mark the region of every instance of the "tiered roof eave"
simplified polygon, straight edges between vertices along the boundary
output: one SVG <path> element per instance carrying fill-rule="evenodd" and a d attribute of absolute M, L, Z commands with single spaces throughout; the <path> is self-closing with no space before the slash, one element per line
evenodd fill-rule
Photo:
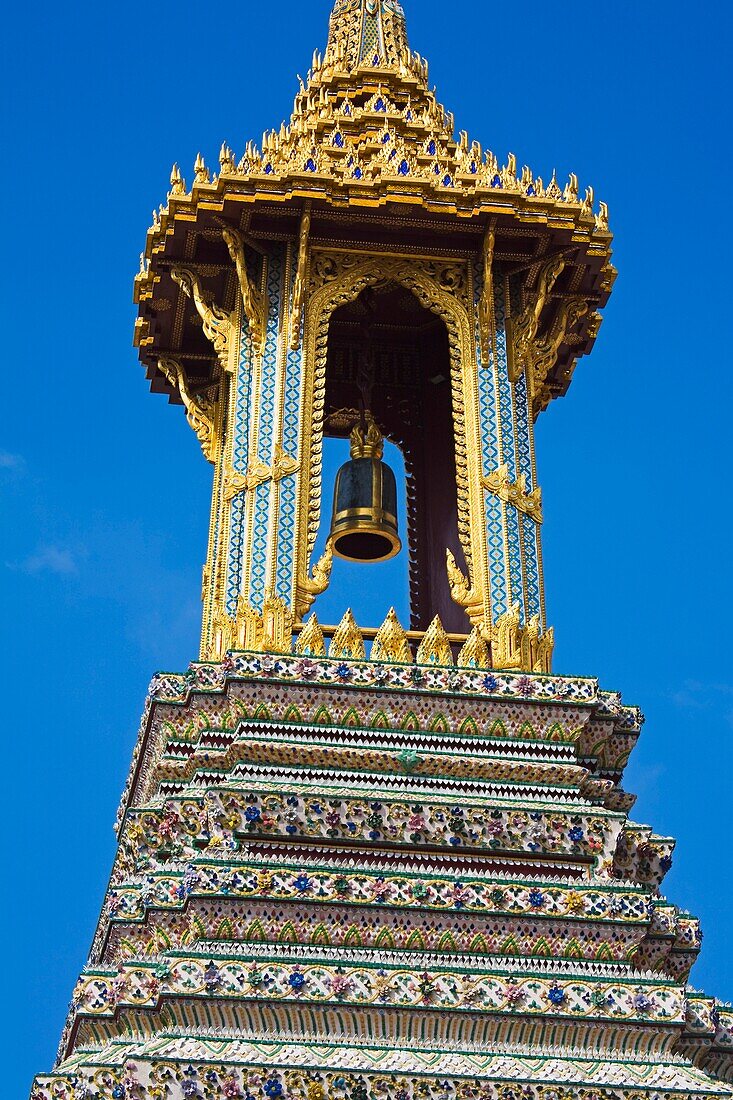
<path fill-rule="evenodd" d="M 135 285 L 135 300 L 141 307 L 135 340 L 155 389 L 172 392 L 156 368 L 159 355 L 167 353 L 164 341 L 150 338 L 158 320 L 149 303 L 178 294 L 169 282 L 170 259 L 181 260 L 181 238 L 191 232 L 211 234 L 226 224 L 249 228 L 257 212 L 269 211 L 279 220 L 278 231 L 297 236 L 298 215 L 307 202 L 322 226 L 338 215 L 382 224 L 383 236 L 398 248 L 416 247 L 400 241 L 402 225 L 421 223 L 426 241 L 438 252 L 460 248 L 467 254 L 480 255 L 482 238 L 490 227 L 496 234 L 495 257 L 509 274 L 517 271 L 531 288 L 542 260 L 560 251 L 574 270 L 573 293 L 586 297 L 588 307 L 574 338 L 574 346 L 560 355 L 553 388 L 558 396 L 567 390 L 576 358 L 591 351 L 614 279 L 607 206 L 602 202 L 595 210 L 593 189 L 589 187 L 581 199 L 577 177 L 572 174 L 562 189 L 554 174 L 547 184 L 526 165 L 519 172 L 512 154 L 503 165 L 463 131 L 455 139 L 455 122 L 427 84 L 427 63 L 418 55 L 402 49 L 393 63 L 347 65 L 329 46 L 323 58 L 316 52 L 306 81 L 296 94 L 289 122 L 264 134 L 260 147 L 249 141 L 240 156 L 225 143 L 221 146 L 218 172 L 212 174 L 199 154 L 190 190 L 177 165 L 173 167 L 166 204 L 155 211 Z M 318 239 L 319 227 L 314 223 L 310 239 Z M 267 233 L 260 233 L 260 245 L 266 245 Z"/>

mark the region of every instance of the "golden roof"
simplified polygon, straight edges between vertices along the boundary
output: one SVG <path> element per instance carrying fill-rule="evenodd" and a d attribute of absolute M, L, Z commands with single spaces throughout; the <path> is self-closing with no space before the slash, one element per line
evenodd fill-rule
<path fill-rule="evenodd" d="M 221 146 L 218 173 L 212 174 L 199 154 L 190 190 L 174 164 L 166 206 L 155 213 L 136 281 L 135 299 L 141 306 L 135 337 L 155 389 L 170 389 L 157 367 L 158 356 L 172 354 L 181 358 L 182 331 L 171 344 L 154 303 L 170 305 L 179 292 L 171 284 L 167 268 L 196 252 L 189 234 L 221 239 L 221 226 L 230 223 L 249 233 L 250 246 L 272 234 L 297 238 L 299 216 L 306 201 L 313 206 L 311 238 L 369 240 L 381 220 L 386 238 L 394 241 L 404 230 L 413 249 L 429 240 L 432 253 L 479 252 L 489 223 L 496 228 L 495 258 L 521 274 L 527 287 L 535 284 L 546 256 L 559 252 L 565 257 L 567 294 L 587 298 L 586 316 L 571 348 L 559 348 L 554 392 L 566 390 L 575 358 L 589 351 L 601 320 L 596 310 L 605 303 L 616 273 L 611 264 L 607 206 L 595 208 L 592 187 L 581 198 L 575 174 L 561 187 L 554 174 L 547 184 L 526 166 L 519 171 L 511 153 L 504 164 L 461 131 L 456 138 L 454 120 L 429 87 L 427 61 L 409 49 L 402 7 L 394 0 L 336 0 L 330 19 L 328 42 L 324 53 L 314 52 L 310 70 L 296 95 L 290 120 L 263 135 L 260 147 L 251 142 L 237 156 L 227 144 Z M 208 247 L 202 277 L 213 280 L 230 268 L 224 248 L 220 265 Z M 235 290 L 224 279 L 210 289 L 222 304 Z M 208 354 L 201 346 L 196 353 L 204 360 Z M 212 371 L 216 357 L 208 350 Z"/>

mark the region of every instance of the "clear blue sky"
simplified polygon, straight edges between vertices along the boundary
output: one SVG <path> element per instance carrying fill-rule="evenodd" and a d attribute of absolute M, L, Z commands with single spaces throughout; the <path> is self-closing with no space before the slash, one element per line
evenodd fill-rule
<path fill-rule="evenodd" d="M 153 206 L 164 200 L 171 163 L 178 160 L 188 180 L 199 148 L 214 166 L 222 139 L 240 154 L 246 142 L 285 117 L 314 47 L 326 44 L 328 0 L 234 5 L 211 14 L 190 1 L 50 6 L 11 4 L 4 17 L 2 144 L 5 222 L 2 275 L 4 398 L 0 447 L 5 812 L 3 946 L 6 963 L 5 1096 L 25 1096 L 33 1071 L 50 1068 L 69 996 L 87 954 L 113 855 L 112 825 L 150 676 L 158 668 L 182 669 L 196 653 L 211 473 L 180 410 L 149 394 L 132 346 L 132 282 Z M 634 816 L 679 839 L 666 894 L 701 917 L 706 940 L 693 982 L 724 998 L 733 998 L 730 809 L 733 719 L 730 465 L 730 309 L 727 298 L 732 168 L 729 138 L 731 6 L 649 3 L 529 5 L 406 0 L 411 45 L 429 59 L 440 97 L 463 128 L 502 158 L 511 150 L 545 179 L 573 171 L 609 204 L 619 276 L 593 355 L 578 366 L 569 395 L 540 418 L 538 443 L 549 619 L 556 626 L 556 671 L 594 675 L 646 711 L 647 723 L 625 784 L 639 796 Z M 343 576 L 333 590 L 347 603 Z"/>

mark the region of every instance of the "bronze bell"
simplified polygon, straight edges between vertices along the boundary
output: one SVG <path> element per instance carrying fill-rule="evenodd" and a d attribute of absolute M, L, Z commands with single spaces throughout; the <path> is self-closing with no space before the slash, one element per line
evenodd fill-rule
<path fill-rule="evenodd" d="M 394 472 L 382 461 L 383 438 L 371 414 L 366 414 L 366 428 L 362 425 L 355 426 L 350 435 L 350 460 L 340 467 L 335 480 L 333 510 L 330 535 L 333 553 L 346 560 L 356 562 L 381 562 L 395 556 L 401 548 L 397 524 L 397 495 Z"/>

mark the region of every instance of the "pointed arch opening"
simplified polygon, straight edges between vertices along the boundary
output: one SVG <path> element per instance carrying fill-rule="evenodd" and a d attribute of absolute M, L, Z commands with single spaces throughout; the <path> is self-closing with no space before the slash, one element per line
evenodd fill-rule
<path fill-rule="evenodd" d="M 450 548 L 460 563 L 464 559 L 458 533 L 458 499 L 449 335 L 443 319 L 424 305 L 410 289 L 393 279 L 381 279 L 364 286 L 359 293 L 333 310 L 329 320 L 323 408 L 324 462 L 319 543 L 325 540 L 331 513 L 334 441 L 340 440 L 344 459 L 348 456 L 345 442 L 365 401 L 386 441 L 385 457 L 402 483 L 406 506 L 400 537 L 404 548 L 395 560 L 382 566 L 355 566 L 361 572 L 360 583 L 374 588 L 374 615 L 383 614 L 382 604 L 409 607 L 410 628 L 423 632 L 437 613 L 447 630 L 465 634 L 470 627 L 464 611 L 451 598 L 445 563 L 446 548 Z M 339 589 L 343 563 L 334 561 L 329 604 Z M 389 578 L 390 593 L 372 570 L 379 569 Z M 400 461 L 390 443 L 399 449 Z"/>

